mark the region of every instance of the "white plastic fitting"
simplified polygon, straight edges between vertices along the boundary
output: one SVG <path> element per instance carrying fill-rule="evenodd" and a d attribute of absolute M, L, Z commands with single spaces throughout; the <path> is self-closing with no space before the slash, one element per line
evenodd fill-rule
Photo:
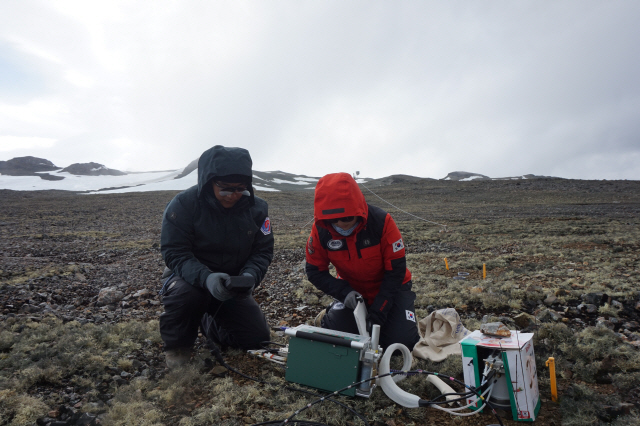
<path fill-rule="evenodd" d="M 400 381 L 407 376 L 399 374 L 394 376 L 386 376 L 379 379 L 381 388 L 387 396 L 395 402 L 407 408 L 418 408 L 419 404 L 420 398 L 401 389 L 396 383 Z M 386 374 L 390 372 L 390 360 L 391 356 L 396 350 L 400 350 L 403 356 L 403 362 L 402 371 L 410 371 L 412 362 L 412 355 L 408 348 L 401 344 L 397 343 L 389 346 L 382 357 L 379 370 L 379 374 Z M 442 394 L 455 393 L 455 391 L 441 379 L 433 375 L 428 375 L 427 380 L 438 388 Z M 447 400 L 456 398 L 454 395 L 446 396 Z"/>
<path fill-rule="evenodd" d="M 394 376 L 386 376 L 379 379 L 381 388 L 388 397 L 396 403 L 408 408 L 418 408 L 420 399 L 418 396 L 408 393 L 397 386 L 396 383 L 404 378 L 404 375 L 396 375 Z M 389 346 L 384 353 L 380 363 L 379 373 L 382 375 L 390 372 L 390 361 L 391 355 L 397 350 L 401 350 L 403 357 L 403 371 L 409 371 L 411 366 L 412 360 L 411 353 L 405 345 L 397 343 Z"/>

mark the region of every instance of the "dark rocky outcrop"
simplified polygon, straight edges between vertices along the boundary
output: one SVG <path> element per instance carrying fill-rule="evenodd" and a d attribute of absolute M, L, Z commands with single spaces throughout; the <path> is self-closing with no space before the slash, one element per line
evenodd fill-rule
<path fill-rule="evenodd" d="M 37 174 L 37 172 L 45 172 L 58 170 L 61 168 L 54 165 L 51 161 L 44 159 L 31 156 L 27 156 L 23 157 L 18 157 L 5 161 L 0 161 L 0 174 L 15 176 L 32 176 Z"/>
<path fill-rule="evenodd" d="M 424 178 L 401 174 L 395 174 L 383 178 L 375 179 L 366 179 L 358 178 L 358 183 L 365 183 L 371 186 L 382 186 L 395 184 L 414 183 L 427 180 L 434 180 L 430 178 Z"/>
<path fill-rule="evenodd" d="M 462 171 L 455 171 L 448 174 L 445 178 L 441 179 L 442 180 L 454 181 L 471 180 L 520 180 L 543 179 L 559 179 L 551 176 L 546 176 L 530 174 L 506 177 L 496 177 L 492 178 L 488 176 L 477 173 L 474 173 Z"/>
<path fill-rule="evenodd" d="M 74 175 L 93 176 L 107 175 L 114 176 L 126 175 L 127 173 L 114 169 L 110 169 L 103 165 L 98 163 L 90 162 L 88 163 L 75 163 L 61 170 L 63 172 L 67 172 Z"/>
<path fill-rule="evenodd" d="M 473 173 L 461 171 L 455 171 L 450 173 L 444 178 L 441 180 L 447 180 L 458 181 L 466 179 L 491 179 L 490 177 L 477 173 Z"/>
<path fill-rule="evenodd" d="M 51 181 L 57 181 L 62 180 L 66 177 L 57 175 L 52 175 L 48 173 L 39 173 L 37 174 L 41 179 Z"/>

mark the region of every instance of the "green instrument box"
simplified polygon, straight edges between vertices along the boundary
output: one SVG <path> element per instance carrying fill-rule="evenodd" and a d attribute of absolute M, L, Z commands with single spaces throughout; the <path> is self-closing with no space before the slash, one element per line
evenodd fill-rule
<path fill-rule="evenodd" d="M 347 387 L 359 381 L 361 353 L 368 342 L 368 337 L 305 325 L 301 325 L 291 329 L 287 329 L 285 333 L 290 336 L 285 378 L 288 381 L 331 392 Z M 354 396 L 357 388 L 353 387 L 340 393 L 349 396 Z"/>

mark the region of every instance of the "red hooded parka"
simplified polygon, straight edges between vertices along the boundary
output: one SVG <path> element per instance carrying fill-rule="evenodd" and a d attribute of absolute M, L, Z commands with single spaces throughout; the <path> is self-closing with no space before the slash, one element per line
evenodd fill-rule
<path fill-rule="evenodd" d="M 341 301 L 353 290 L 361 293 L 369 306 L 369 312 L 375 311 L 384 317 L 391 308 L 395 294 L 400 290 L 402 285 L 411 280 L 411 273 L 406 267 L 405 249 L 401 234 L 391 216 L 381 209 L 367 204 L 364 196 L 354 178 L 346 173 L 328 174 L 320 179 L 315 189 L 314 208 L 314 225 L 306 246 L 306 271 L 310 282 L 319 289 Z M 342 236 L 324 220 L 357 215 L 360 219 L 350 236 Z M 335 268 L 339 276 L 335 279 L 329 271 L 330 262 Z"/>

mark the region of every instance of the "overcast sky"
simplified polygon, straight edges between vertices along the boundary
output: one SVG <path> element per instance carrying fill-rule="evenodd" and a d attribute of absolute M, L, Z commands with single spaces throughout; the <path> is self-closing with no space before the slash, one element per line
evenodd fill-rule
<path fill-rule="evenodd" d="M 376 178 L 398 173 L 439 179 L 454 171 L 468 171 L 495 177 L 532 174 L 584 179 L 640 179 L 640 0 L 401 1 L 305 0 L 238 1 L 188 0 L 118 1 L 1 0 L 0 5 L 0 161 L 27 155 L 46 158 L 58 166 L 94 161 L 119 170 L 146 171 L 182 168 L 214 144 L 245 147 L 251 152 L 255 171 L 277 170 L 314 176 L 343 171 Z"/>

